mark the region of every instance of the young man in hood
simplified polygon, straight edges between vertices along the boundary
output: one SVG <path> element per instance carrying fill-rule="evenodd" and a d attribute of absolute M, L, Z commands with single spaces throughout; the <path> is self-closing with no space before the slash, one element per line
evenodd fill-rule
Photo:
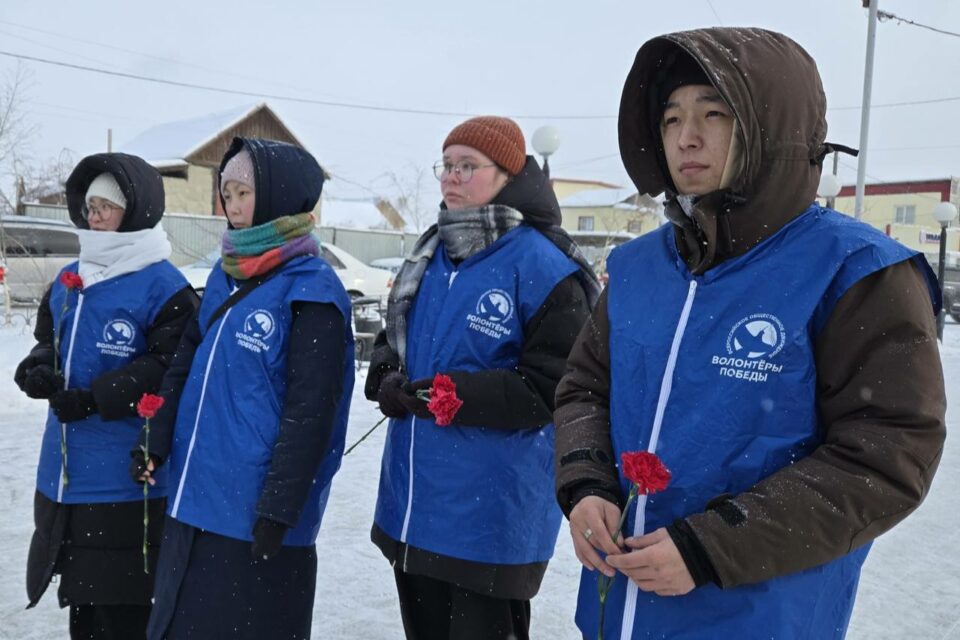
<path fill-rule="evenodd" d="M 873 539 L 913 512 L 926 494 L 943 450 L 945 396 L 934 327 L 940 297 L 925 258 L 864 225 L 813 203 L 826 146 L 825 99 L 815 63 L 801 47 L 783 35 L 758 29 L 717 28 L 672 34 L 652 39 L 641 48 L 624 87 L 619 123 L 621 156 L 640 193 L 666 193 L 669 224 L 616 250 L 608 260 L 610 283 L 573 349 L 557 393 L 557 490 L 583 570 L 576 622 L 587 638 L 598 635 L 597 571 L 615 579 L 605 603 L 604 630 L 608 637 L 721 637 L 725 635 L 758 637 L 841 638 L 846 632 L 861 567 Z M 673 474 L 668 488 L 629 505 L 621 546 L 612 542 L 630 485 L 616 465 L 622 452 L 655 452 Z"/>

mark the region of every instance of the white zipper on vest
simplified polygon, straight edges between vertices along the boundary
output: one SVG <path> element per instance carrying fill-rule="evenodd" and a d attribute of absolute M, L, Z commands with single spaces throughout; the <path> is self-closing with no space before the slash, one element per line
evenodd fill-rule
<path fill-rule="evenodd" d="M 401 542 L 406 544 L 408 531 L 412 508 L 413 484 L 414 471 L 413 467 L 414 463 L 414 435 L 415 431 L 416 417 L 411 414 L 410 441 L 408 471 L 408 497 L 405 515 L 401 533 Z M 406 555 L 404 561 L 404 571 L 406 568 Z"/>
<path fill-rule="evenodd" d="M 209 354 L 205 369 L 204 376 L 193 429 L 191 436 L 185 461 L 173 506 L 170 515 L 176 519 L 180 503 L 191 456 L 194 449 L 199 422 L 202 411 L 209 374 L 219 341 L 222 330 L 226 324 L 227 318 L 233 309 L 232 307 L 226 311 L 221 321 Z"/>
<path fill-rule="evenodd" d="M 400 537 L 400 542 L 407 545 L 404 550 L 403 567 L 405 573 L 407 569 L 407 559 L 409 547 L 407 543 L 408 532 L 412 509 L 412 505 L 414 469 L 414 440 L 416 417 L 411 415 L 410 442 L 408 462 L 408 497 L 406 509 Z M 450 289 L 459 272 L 458 270 L 452 270 L 448 279 L 448 290 Z"/>
<path fill-rule="evenodd" d="M 655 416 L 647 451 L 655 454 L 665 411 L 672 388 L 674 374 L 680 345 L 688 322 L 698 282 L 691 280 L 686 298 L 673 339 L 664 375 L 662 379 Z M 638 587 L 632 580 L 628 580 L 621 630 L 621 640 L 630 640 L 632 635 L 637 603 Z M 636 516 L 632 536 L 642 536 L 645 525 L 645 511 L 647 496 L 643 495 L 637 497 Z"/>
<path fill-rule="evenodd" d="M 72 359 L 79 319 L 84 297 L 82 291 L 78 293 L 78 299 L 77 306 L 74 313 L 73 325 L 71 329 L 70 344 L 64 366 L 64 390 L 69 388 L 70 375 Z M 61 461 L 58 485 L 57 501 L 62 503 L 64 486 L 63 479 L 63 473 L 65 464 Z M 61 422 L 60 426 L 62 442 L 66 442 L 66 423 Z M 68 289 L 65 294 L 70 294 Z"/>

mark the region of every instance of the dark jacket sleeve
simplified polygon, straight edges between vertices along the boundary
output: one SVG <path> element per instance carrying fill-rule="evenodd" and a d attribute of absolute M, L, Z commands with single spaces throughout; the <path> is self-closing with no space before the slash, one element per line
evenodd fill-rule
<path fill-rule="evenodd" d="M 523 347 L 516 369 L 493 369 L 474 372 L 446 371 L 456 384 L 457 392 L 463 403 L 453 420 L 453 424 L 468 426 L 479 425 L 504 429 L 518 429 L 537 428 L 552 421 L 556 386 L 564 372 L 566 360 L 577 336 L 590 314 L 589 302 L 575 274 L 559 282 L 525 327 Z"/>
<path fill-rule="evenodd" d="M 104 373 L 92 381 L 91 388 L 100 416 L 105 420 L 115 420 L 125 417 L 137 415 L 136 404 L 144 393 L 155 393 L 159 390 L 165 373 L 169 367 L 187 323 L 198 306 L 198 297 L 191 287 L 187 286 L 173 295 L 161 309 L 146 333 L 147 351 L 123 367 Z"/>
<path fill-rule="evenodd" d="M 43 298 L 40 301 L 40 305 L 37 309 L 37 321 L 33 328 L 33 337 L 37 339 L 37 344 L 30 353 L 44 358 L 44 364 L 53 365 L 53 332 L 55 328 L 53 325 L 53 315 L 50 311 L 50 294 L 53 290 L 53 284 L 51 284 L 43 294 Z"/>
<path fill-rule="evenodd" d="M 387 340 L 385 331 L 381 330 L 375 338 L 364 389 L 365 396 L 368 400 L 376 402 L 381 381 L 386 374 L 400 369 L 399 356 L 390 346 Z"/>
<path fill-rule="evenodd" d="M 52 288 L 52 283 L 46 290 L 38 307 L 34 330 L 34 335 L 37 343 L 28 355 L 34 360 L 34 364 L 45 364 L 53 366 L 55 358 L 53 343 L 55 329 L 52 314 L 50 310 L 50 299 Z"/>
<path fill-rule="evenodd" d="M 164 404 L 150 421 L 149 451 L 152 456 L 156 456 L 161 462 L 165 460 L 170 450 L 181 395 L 189 375 L 195 353 L 203 338 L 198 321 L 200 309 L 198 307 L 189 318 L 183 331 L 172 360 L 163 377 L 158 395 L 164 397 Z M 140 436 L 135 451 L 145 445 L 145 430 L 141 429 Z"/>
<path fill-rule="evenodd" d="M 287 385 L 277 442 L 274 447 L 271 464 L 257 506 L 257 514 L 292 527 L 296 525 L 319 468 L 328 450 L 344 383 L 342 374 L 345 361 L 346 330 L 343 316 L 335 305 L 303 302 L 294 304 L 286 374 Z"/>
<path fill-rule="evenodd" d="M 573 346 L 567 362 L 566 371 L 557 388 L 554 420 L 556 427 L 556 492 L 559 505 L 567 517 L 578 501 L 588 495 L 600 496 L 620 506 L 623 502 L 611 441 L 609 399 L 610 379 L 608 299 L 606 288 L 601 294 L 596 306 Z"/>
<path fill-rule="evenodd" d="M 907 260 L 862 279 L 841 298 L 816 342 L 818 407 L 825 432 L 823 443 L 809 456 L 778 471 L 744 493 L 716 503 L 716 508 L 687 517 L 725 588 L 753 583 L 816 566 L 841 556 L 873 540 L 909 515 L 925 498 L 942 453 L 945 436 L 945 389 L 930 298 L 925 282 L 915 265 Z"/>

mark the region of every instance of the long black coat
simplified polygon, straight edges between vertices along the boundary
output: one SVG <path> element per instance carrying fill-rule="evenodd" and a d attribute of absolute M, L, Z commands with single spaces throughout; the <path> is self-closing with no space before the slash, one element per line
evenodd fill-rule
<path fill-rule="evenodd" d="M 30 546 L 26 578 L 27 594 L 31 608 L 40 600 L 55 572 L 61 575 L 59 594 L 60 604 L 149 604 L 152 596 L 152 574 L 143 573 L 143 507 L 141 502 L 64 505 L 56 503 L 37 493 L 34 506 L 35 531 Z M 144 393 L 156 393 L 175 352 L 185 326 L 199 303 L 196 294 L 188 285 L 169 299 L 146 332 L 147 351 L 124 367 L 103 374 L 92 382 L 91 387 L 99 415 L 107 421 L 136 415 L 135 404 Z M 119 232 L 136 231 L 154 227 L 162 216 L 165 204 L 162 180 L 157 172 L 139 157 L 114 153 L 89 156 L 80 162 L 67 181 L 66 190 L 71 219 L 79 228 L 89 228 L 82 214 L 87 187 L 100 173 L 109 172 L 115 177 L 127 200 L 127 206 Z M 53 337 L 55 328 L 49 306 L 49 288 L 39 306 L 34 335 L 38 343 L 27 357 L 32 365 L 43 364 L 52 365 L 54 360 Z M 156 561 L 156 549 L 162 528 L 164 499 L 150 500 L 149 558 L 153 565 Z M 131 433 L 131 446 L 137 434 Z"/>

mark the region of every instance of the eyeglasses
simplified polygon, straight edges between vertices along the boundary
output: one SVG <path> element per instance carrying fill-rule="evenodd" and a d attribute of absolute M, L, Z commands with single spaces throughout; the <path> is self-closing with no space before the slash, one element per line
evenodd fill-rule
<path fill-rule="evenodd" d="M 86 205 L 81 212 L 84 220 L 88 220 L 90 216 L 97 215 L 102 219 L 106 219 L 111 217 L 119 211 L 124 210 L 120 207 L 106 202 L 98 206 Z"/>
<path fill-rule="evenodd" d="M 466 161 L 451 163 L 444 161 L 438 161 L 433 167 L 435 176 L 438 180 L 442 180 L 452 173 L 456 174 L 461 183 L 468 183 L 477 169 L 498 166 L 495 164 L 475 165 Z"/>

